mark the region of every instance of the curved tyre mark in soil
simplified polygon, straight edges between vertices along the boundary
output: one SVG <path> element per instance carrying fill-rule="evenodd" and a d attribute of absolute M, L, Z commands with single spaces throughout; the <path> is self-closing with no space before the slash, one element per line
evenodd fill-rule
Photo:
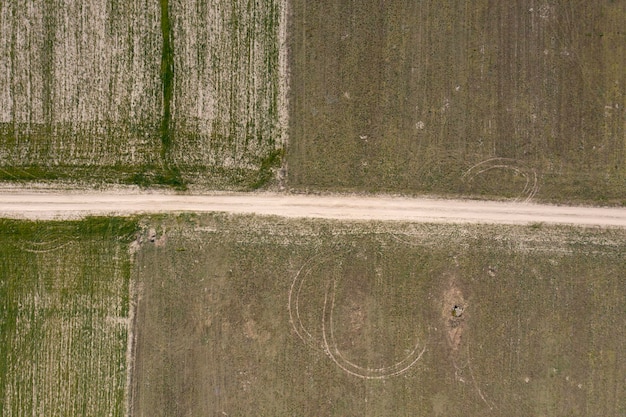
<path fill-rule="evenodd" d="M 487 172 L 496 169 L 510 171 L 524 178 L 525 184 L 518 196 L 514 201 L 530 202 L 536 194 L 539 188 L 537 172 L 534 169 L 523 166 L 519 161 L 509 158 L 490 158 L 474 165 L 467 170 L 462 176 L 462 180 L 467 183 L 472 183 L 474 179 Z"/>
<path fill-rule="evenodd" d="M 288 310 L 292 329 L 304 344 L 316 350 L 324 352 L 339 368 L 350 375 L 364 379 L 383 379 L 403 374 L 415 365 L 427 349 L 420 339 L 416 339 L 415 344 L 412 349 L 405 357 L 391 365 L 376 367 L 363 366 L 349 360 L 341 353 L 335 337 L 334 314 L 335 310 L 337 279 L 326 279 L 321 322 L 321 341 L 316 338 L 303 323 L 300 311 L 300 299 L 303 287 L 314 267 L 327 262 L 334 255 L 328 254 L 319 254 L 306 261 L 294 278 L 288 294 Z"/>

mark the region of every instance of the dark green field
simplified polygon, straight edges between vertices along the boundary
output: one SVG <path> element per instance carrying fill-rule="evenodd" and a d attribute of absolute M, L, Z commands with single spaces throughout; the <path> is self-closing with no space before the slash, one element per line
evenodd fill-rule
<path fill-rule="evenodd" d="M 626 339 L 624 274 L 626 237 L 623 231 L 536 227 L 348 223 L 214 216 L 162 219 L 153 242 L 146 241 L 138 255 L 135 272 L 140 290 L 137 312 L 136 355 L 132 394 L 133 416 L 209 415 L 304 416 L 351 416 L 482 415 L 507 416 L 620 415 L 626 412 L 626 358 L 621 351 Z"/>
<path fill-rule="evenodd" d="M 293 15 L 290 24 L 290 107 L 289 184 L 296 189 L 353 190 L 467 195 L 477 197 L 533 198 L 551 201 L 626 204 L 626 134 L 624 122 L 626 103 L 626 1 L 554 1 L 539 3 L 532 1 L 489 2 L 421 1 L 408 0 L 318 1 L 295 0 L 291 6 Z"/>

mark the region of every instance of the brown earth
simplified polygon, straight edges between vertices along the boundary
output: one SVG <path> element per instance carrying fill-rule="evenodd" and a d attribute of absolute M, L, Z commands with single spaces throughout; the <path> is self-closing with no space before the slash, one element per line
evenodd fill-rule
<path fill-rule="evenodd" d="M 545 1 L 519 0 L 503 2 L 480 0 L 464 3 L 453 1 L 378 0 L 348 1 L 322 0 L 318 1 L 296 0 L 291 3 L 290 49 L 290 116 L 288 185 L 299 190 L 350 190 L 502 197 L 569 202 L 621 203 L 626 200 L 626 133 L 623 121 L 626 107 L 626 3 L 622 1 Z"/>

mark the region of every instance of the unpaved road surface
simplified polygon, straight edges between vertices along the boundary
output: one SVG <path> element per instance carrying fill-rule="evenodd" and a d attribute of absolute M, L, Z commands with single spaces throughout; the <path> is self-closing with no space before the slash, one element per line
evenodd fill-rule
<path fill-rule="evenodd" d="M 66 219 L 79 218 L 91 215 L 129 215 L 145 213 L 196 212 L 222 212 L 242 214 L 272 215 L 296 218 L 317 218 L 351 220 L 375 220 L 421 222 L 522 224 L 535 223 L 626 227 L 626 209 L 543 205 L 526 203 L 394 197 L 384 196 L 347 196 L 333 195 L 321 196 L 268 193 L 248 193 L 199 195 L 165 194 L 130 192 L 93 192 L 87 193 L 37 192 L 21 190 L 1 190 L 0 195 L 0 217 L 25 219 Z"/>

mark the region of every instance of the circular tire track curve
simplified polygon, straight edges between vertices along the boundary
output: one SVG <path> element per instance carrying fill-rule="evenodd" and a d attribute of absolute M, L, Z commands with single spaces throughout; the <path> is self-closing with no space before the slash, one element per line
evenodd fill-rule
<path fill-rule="evenodd" d="M 539 188 L 539 180 L 536 170 L 525 166 L 520 161 L 510 158 L 495 157 L 480 162 L 472 166 L 462 175 L 462 181 L 468 184 L 472 184 L 474 179 L 491 170 L 500 170 L 509 171 L 525 179 L 525 185 L 513 201 L 522 201 L 526 203 L 530 202 L 538 192 Z"/>
<path fill-rule="evenodd" d="M 403 374 L 413 367 L 422 357 L 426 349 L 418 338 L 412 349 L 404 358 L 389 366 L 373 367 L 366 367 L 349 360 L 344 356 L 338 346 L 335 336 L 334 317 L 338 279 L 334 278 L 327 279 L 324 286 L 324 300 L 322 309 L 321 328 L 321 341 L 316 338 L 303 323 L 300 311 L 300 299 L 303 287 L 314 268 L 329 262 L 335 256 L 329 253 L 323 253 L 315 256 L 306 261 L 296 274 L 290 287 L 288 298 L 288 309 L 291 327 L 304 344 L 315 350 L 324 352 L 336 366 L 348 374 L 363 379 L 383 379 Z"/>

